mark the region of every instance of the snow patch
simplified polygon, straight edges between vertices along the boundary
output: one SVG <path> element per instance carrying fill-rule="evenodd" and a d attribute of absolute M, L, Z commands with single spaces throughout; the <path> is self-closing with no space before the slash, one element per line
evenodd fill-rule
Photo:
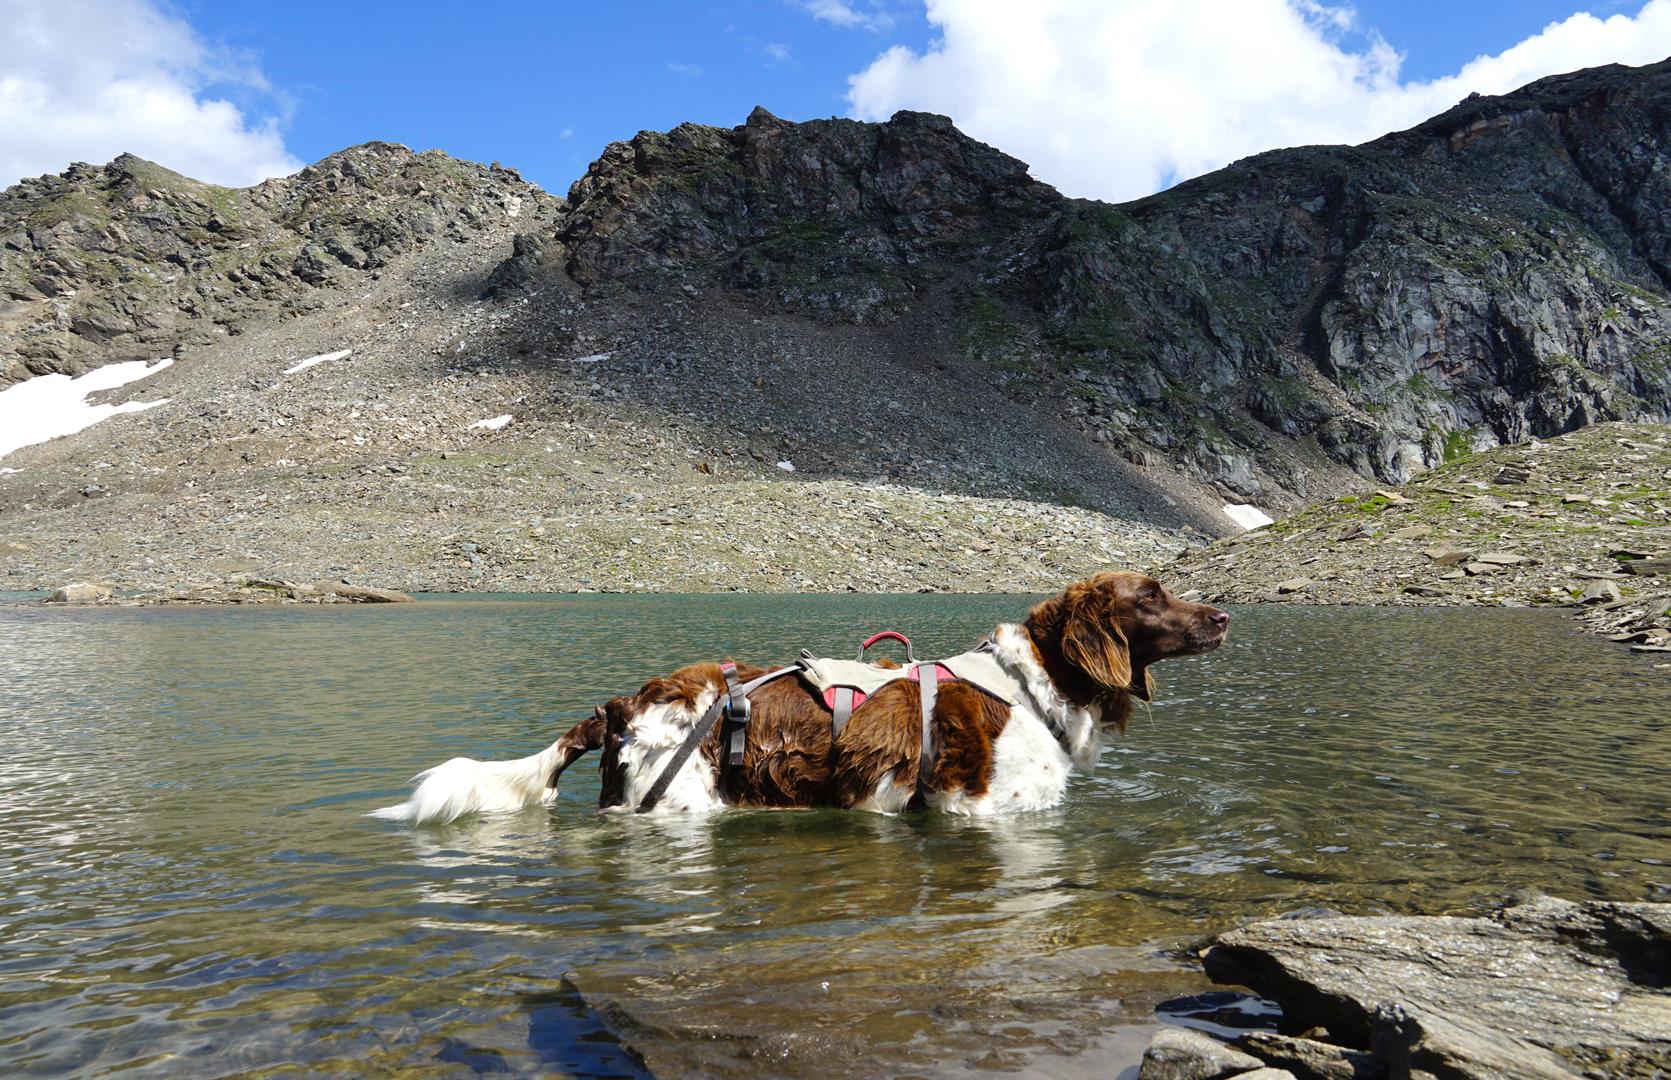
<path fill-rule="evenodd" d="M 0 467 L 0 476 L 17 474 L 21 472 L 22 470 L 6 467 Z"/>
<path fill-rule="evenodd" d="M 1228 504 L 1223 507 L 1223 512 L 1233 521 L 1245 530 L 1253 530 L 1272 524 L 1274 519 L 1258 508 L 1250 504 Z"/>
<path fill-rule="evenodd" d="M 284 370 L 283 374 L 288 375 L 295 374 L 314 366 L 322 363 L 344 359 L 351 355 L 353 349 L 345 349 L 338 351 L 309 357 Z"/>
<path fill-rule="evenodd" d="M 790 473 L 795 472 L 795 467 L 792 462 L 785 460 L 781 460 L 776 463 L 776 467 L 780 470 Z"/>
<path fill-rule="evenodd" d="M 569 362 L 580 364 L 589 364 L 598 363 L 608 359 L 613 355 L 612 351 L 575 358 Z"/>
<path fill-rule="evenodd" d="M 493 431 L 499 430 L 510 424 L 514 419 L 512 415 L 506 414 L 500 416 L 476 421 L 470 425 L 470 429 L 483 429 Z"/>
<path fill-rule="evenodd" d="M 172 358 L 161 358 L 153 362 L 138 360 L 109 364 L 76 377 L 55 373 L 31 378 L 0 391 L 0 459 L 18 449 L 83 430 L 113 415 L 141 411 L 166 403 L 169 399 L 141 402 L 89 404 L 85 399 L 91 394 L 119 387 L 159 372 L 173 363 Z"/>

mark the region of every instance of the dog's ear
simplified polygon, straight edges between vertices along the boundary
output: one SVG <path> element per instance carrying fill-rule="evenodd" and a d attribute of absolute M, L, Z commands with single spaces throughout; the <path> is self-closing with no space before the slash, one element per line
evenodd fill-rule
<path fill-rule="evenodd" d="M 1100 685 L 1112 689 L 1132 689 L 1132 665 L 1127 641 L 1117 619 L 1092 593 L 1080 598 L 1073 606 L 1063 625 L 1061 646 L 1064 657 Z"/>

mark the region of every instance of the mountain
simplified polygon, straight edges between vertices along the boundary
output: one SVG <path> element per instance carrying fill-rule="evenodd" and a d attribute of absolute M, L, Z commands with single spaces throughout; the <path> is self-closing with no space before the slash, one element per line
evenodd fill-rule
<path fill-rule="evenodd" d="M 648 291 L 687 281 L 734 290 L 764 309 L 871 326 L 915 319 L 928 307 L 989 380 L 1024 398 L 1055 391 L 1086 432 L 1144 462 L 1169 460 L 1234 495 L 1282 503 L 1284 494 L 1313 494 L 1312 449 L 1363 474 L 1397 482 L 1462 452 L 1617 418 L 1665 419 L 1671 407 L 1671 167 L 1671 61 L 1640 69 L 1610 67 L 1547 79 L 1502 98 L 1475 97 L 1419 127 L 1358 147 L 1314 147 L 1265 153 L 1153 197 L 1118 206 L 1065 198 L 1029 179 L 1022 164 L 961 136 L 942 118 L 904 112 L 882 126 L 835 120 L 791 125 L 758 111 L 738 130 L 686 126 L 611 147 L 576 186 L 541 257 L 560 275 L 590 288 L 622 284 Z"/>
<path fill-rule="evenodd" d="M 73 165 L 63 174 L 26 180 L 0 194 L 0 385 L 49 372 L 75 373 L 103 362 L 167 354 L 180 344 L 206 344 L 241 331 L 253 321 L 294 318 L 323 307 L 323 290 L 352 288 L 359 276 L 378 273 L 393 257 L 446 240 L 461 243 L 507 221 L 548 219 L 562 204 L 510 170 L 458 161 L 438 152 L 415 154 L 395 144 L 373 142 L 339 152 L 293 175 L 241 190 L 201 183 L 129 154 L 105 166 Z"/>
<path fill-rule="evenodd" d="M 290 177 L 239 190 L 204 185 L 131 157 L 24 182 L 0 194 L 0 382 L 167 354 L 177 363 L 124 395 L 168 395 L 170 404 L 8 456 L 0 484 L 0 532 L 30 546 L 15 580 L 57 585 L 106 498 L 133 498 L 129 520 L 176 522 L 149 547 L 166 550 L 184 525 L 223 570 L 294 549 L 297 573 L 372 565 L 396 586 L 841 587 L 844 563 L 801 572 L 830 552 L 832 538 L 781 524 L 829 511 L 890 586 L 1027 585 L 1076 568 L 1234 531 L 1225 502 L 1287 509 L 1374 478 L 1393 483 L 1472 451 L 1612 419 L 1666 421 L 1671 408 L 1671 61 L 1559 75 L 1501 97 L 1475 97 L 1418 127 L 1358 146 L 1268 152 L 1149 198 L 1117 206 L 1065 197 L 940 117 L 904 111 L 885 123 L 783 121 L 759 108 L 733 130 L 688 124 L 611 145 L 561 200 L 508 171 L 378 142 L 342 151 Z M 1038 516 L 1015 575 L 982 573 L 1011 553 L 990 522 L 1011 501 Z M 764 537 L 762 547 L 718 529 L 690 536 L 680 516 L 716 499 Z M 573 510 L 589 542 L 561 551 L 526 532 Z M 104 574 L 126 573 L 139 550 L 102 535 L 92 562 Z M 169 516 L 215 490 L 237 511 Z M 716 542 L 731 554 L 700 573 L 677 564 Z M 318 551 L 326 513 L 354 557 Z M 879 480 L 894 493 L 885 514 L 863 507 Z M 285 375 L 298 361 L 346 349 L 352 356 Z M 425 513 L 477 522 L 449 538 Z M 502 430 L 469 426 L 499 414 L 515 418 Z M 198 536 L 203 521 L 242 537 Z M 485 452 L 487 472 L 453 463 Z M 254 500 L 295 482 L 290 499 Z"/>

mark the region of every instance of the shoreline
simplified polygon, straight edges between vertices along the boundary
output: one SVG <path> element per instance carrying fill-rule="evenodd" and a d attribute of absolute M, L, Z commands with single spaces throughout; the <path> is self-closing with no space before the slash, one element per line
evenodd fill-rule
<path fill-rule="evenodd" d="M 1400 487 L 1376 488 L 1314 504 L 1269 526 L 1183 553 L 1157 571 L 1180 591 L 1196 590 L 1207 603 L 1476 607 L 1548 607 L 1571 611 L 1586 630 L 1663 659 L 1658 666 L 1671 671 L 1671 425 L 1602 423 L 1545 441 L 1534 440 L 1463 456 Z"/>

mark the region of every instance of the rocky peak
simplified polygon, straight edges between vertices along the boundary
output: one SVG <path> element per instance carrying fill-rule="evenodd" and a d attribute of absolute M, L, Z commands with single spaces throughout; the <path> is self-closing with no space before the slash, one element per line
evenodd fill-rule
<path fill-rule="evenodd" d="M 685 123 L 666 133 L 642 132 L 628 142 L 611 144 L 569 192 L 569 205 L 556 230 L 569 276 L 586 286 L 616 281 L 650 284 L 693 273 L 759 293 L 784 307 L 862 320 L 884 316 L 910 293 L 909 270 L 1048 212 L 1061 199 L 1052 189 L 1029 178 L 1025 164 L 960 133 L 946 117 L 904 111 L 882 125 L 835 119 L 792 124 L 757 106 L 742 126 L 726 129 Z M 846 287 L 862 295 L 856 304 L 843 310 L 829 301 Z"/>
<path fill-rule="evenodd" d="M 27 179 L 0 194 L 0 387 L 31 374 L 77 371 L 106 359 L 165 354 L 179 344 L 237 332 L 249 320 L 316 306 L 318 289 L 339 285 L 438 240 L 457 241 L 546 219 L 562 204 L 510 170 L 459 161 L 437 151 L 418 153 L 396 143 L 374 142 L 342 150 L 290 176 L 240 190 L 201 183 L 128 153 L 101 167 L 77 162 L 60 175 Z"/>

